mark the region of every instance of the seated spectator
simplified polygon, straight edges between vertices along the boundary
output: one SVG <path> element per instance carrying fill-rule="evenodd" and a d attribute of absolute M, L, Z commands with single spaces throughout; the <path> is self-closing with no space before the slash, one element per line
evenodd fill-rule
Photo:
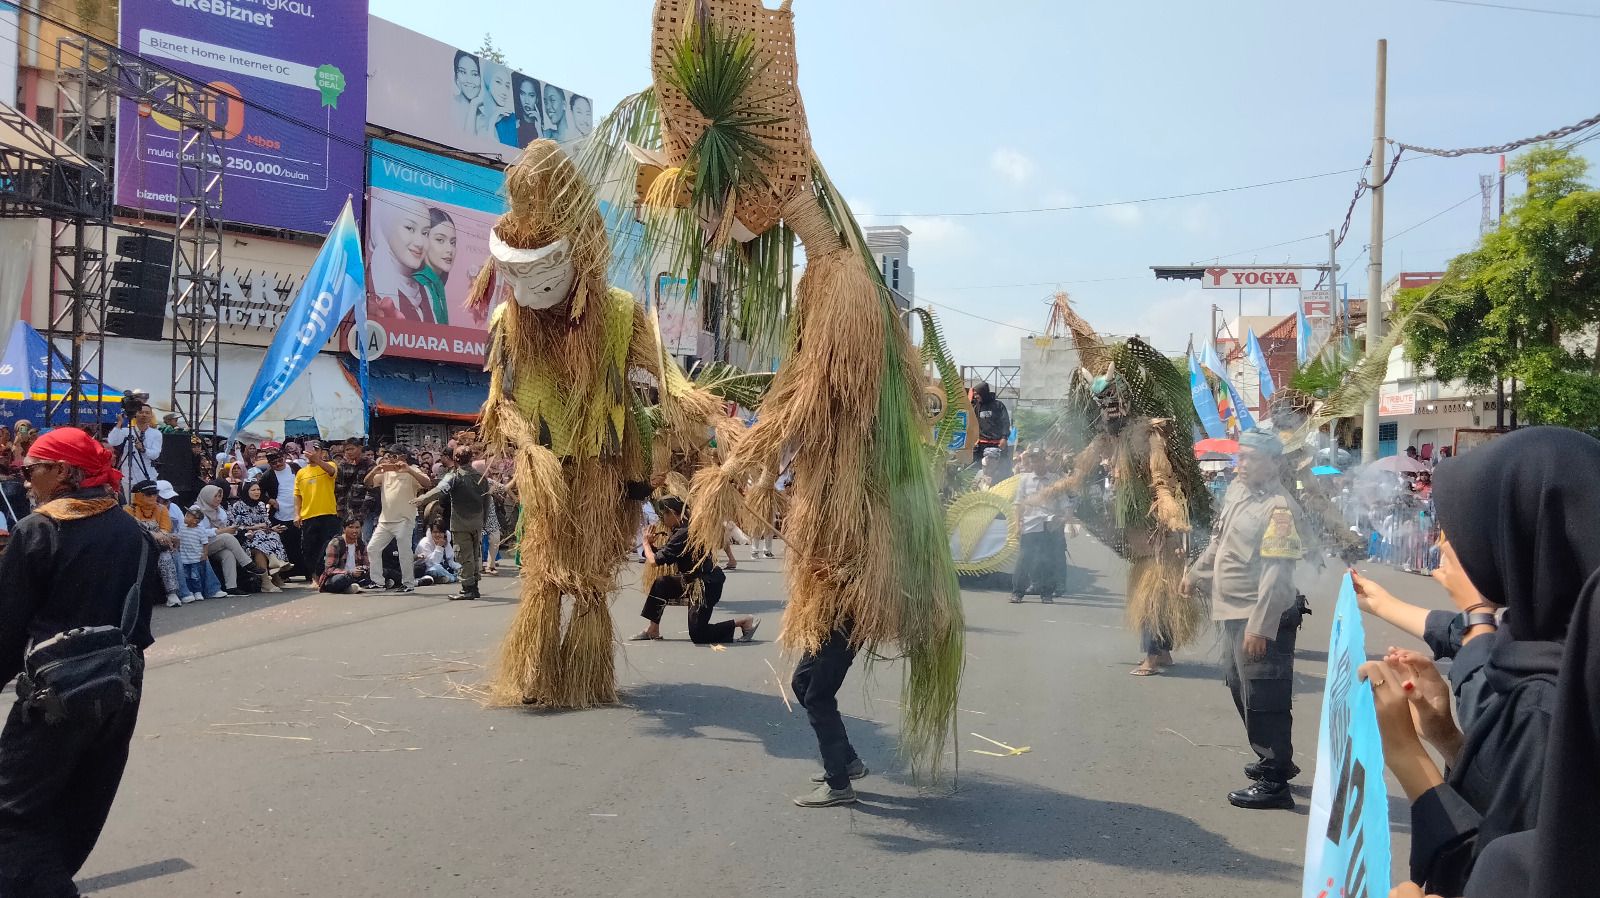
<path fill-rule="evenodd" d="M 455 548 L 448 533 L 441 527 L 434 527 L 417 543 L 415 552 L 418 575 L 418 585 L 431 585 L 435 583 L 455 583 L 459 581 L 460 562 L 456 559 Z"/>
<path fill-rule="evenodd" d="M 151 533 L 161 550 L 156 560 L 163 584 L 167 591 L 166 602 L 167 607 L 177 607 L 182 603 L 180 593 L 181 584 L 175 554 L 178 547 L 178 541 L 173 522 L 169 513 L 159 500 L 159 487 L 155 481 L 145 480 L 130 485 L 132 500 L 124 509 L 146 530 Z"/>
<path fill-rule="evenodd" d="M 214 532 L 203 526 L 204 517 L 199 507 L 191 507 L 185 514 L 183 528 L 178 532 L 179 548 L 178 559 L 182 568 L 185 591 L 180 599 L 184 605 L 210 598 L 219 598 L 227 596 L 216 576 L 207 558 L 206 547 Z"/>
<path fill-rule="evenodd" d="M 208 557 L 219 557 L 224 583 L 228 593 L 234 595 L 243 595 L 249 593 L 238 583 L 238 572 L 242 570 L 257 577 L 263 577 L 267 573 L 266 569 L 253 563 L 236 536 L 237 528 L 230 519 L 223 503 L 221 488 L 209 484 L 200 491 L 196 506 L 203 514 L 202 526 L 209 531 L 207 549 Z"/>
<path fill-rule="evenodd" d="M 359 519 L 351 518 L 344 522 L 342 534 L 329 541 L 326 547 L 323 570 L 317 580 L 320 591 L 335 593 L 358 593 L 376 586 L 370 578 L 370 567 L 366 547 L 361 538 L 362 523 Z"/>

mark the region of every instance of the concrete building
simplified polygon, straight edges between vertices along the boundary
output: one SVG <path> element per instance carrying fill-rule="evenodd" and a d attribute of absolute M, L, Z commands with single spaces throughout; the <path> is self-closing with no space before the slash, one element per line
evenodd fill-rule
<path fill-rule="evenodd" d="M 914 305 L 915 287 L 914 271 L 909 260 L 911 230 L 900 225 L 864 227 L 868 249 L 872 253 L 897 304 L 902 311 L 909 309 Z"/>

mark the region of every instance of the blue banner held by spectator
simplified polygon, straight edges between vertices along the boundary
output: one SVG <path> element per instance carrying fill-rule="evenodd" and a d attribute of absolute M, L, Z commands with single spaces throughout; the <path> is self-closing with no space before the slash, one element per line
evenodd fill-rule
<path fill-rule="evenodd" d="M 1226 429 L 1218 413 L 1218 403 L 1191 349 L 1188 355 L 1189 376 L 1193 404 L 1205 431 L 1205 435 L 1210 438 L 1221 439 L 1227 436 Z"/>
<path fill-rule="evenodd" d="M 1384 761 L 1371 688 L 1357 677 L 1359 665 L 1365 661 L 1364 628 L 1350 576 L 1344 576 L 1334 614 L 1317 748 L 1317 759 L 1309 817 L 1301 898 L 1332 898 L 1338 896 L 1382 898 L 1390 893 L 1391 860 L 1387 789 L 1384 779 Z"/>
<path fill-rule="evenodd" d="M 284 318 L 243 403 L 233 433 L 242 431 L 270 407 L 304 371 L 332 336 L 342 319 L 354 311 L 357 334 L 364 334 L 366 321 L 365 273 L 359 235 L 349 198 L 330 232 L 307 277 Z M 361 370 L 360 383 L 364 406 L 367 400 L 365 339 L 356 341 L 360 347 Z"/>

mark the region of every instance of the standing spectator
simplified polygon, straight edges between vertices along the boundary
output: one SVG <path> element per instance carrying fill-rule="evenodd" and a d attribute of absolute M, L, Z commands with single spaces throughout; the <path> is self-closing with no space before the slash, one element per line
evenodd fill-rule
<path fill-rule="evenodd" d="M 281 592 L 278 570 L 286 565 L 286 552 L 280 536 L 285 526 L 273 521 L 271 507 L 260 482 L 247 485 L 244 498 L 230 504 L 230 515 L 253 559 L 257 566 L 272 572 L 271 577 L 263 581 L 263 592 Z"/>
<path fill-rule="evenodd" d="M 238 570 L 243 570 L 255 576 L 265 576 L 266 570 L 253 564 L 249 556 L 244 550 L 235 534 L 237 530 L 222 503 L 221 490 L 214 486 L 207 486 L 200 491 L 196 506 L 202 512 L 204 529 L 208 530 L 207 557 L 222 556 L 221 563 L 223 577 L 228 593 L 234 595 L 248 594 L 238 583 Z"/>
<path fill-rule="evenodd" d="M 318 441 L 311 441 L 306 452 L 307 465 L 295 474 L 293 490 L 296 514 L 302 533 L 302 557 L 309 567 L 308 576 L 321 583 L 325 556 L 323 551 L 338 535 L 340 528 L 334 489 L 338 470 L 337 464 L 327 460 L 324 446 Z"/>
<path fill-rule="evenodd" d="M 288 441 L 282 445 L 281 449 L 289 466 L 297 472 L 309 464 L 309 460 L 303 451 L 300 443 L 293 441 Z M 312 440 L 320 446 L 325 456 L 327 452 L 326 445 L 320 441 Z"/>
<path fill-rule="evenodd" d="M 1052 555 L 1056 548 L 1055 534 L 1059 528 L 1057 520 L 1061 513 L 1060 499 L 1041 500 L 1036 497 L 1050 482 L 1045 478 L 1043 453 L 1036 450 L 1024 454 L 1019 466 L 1023 472 L 1019 477 L 1015 496 L 1014 515 L 1020 530 L 1021 554 L 1013 576 L 1012 603 L 1021 603 L 1028 591 L 1038 591 L 1043 603 L 1053 603 L 1059 588 L 1057 577 L 1059 566 Z"/>
<path fill-rule="evenodd" d="M 285 549 L 289 567 L 285 571 L 305 576 L 308 583 L 313 580 L 309 559 L 303 552 L 303 535 L 295 496 L 296 474 L 289 469 L 280 452 L 271 451 L 266 454 L 270 469 L 257 481 L 262 485 L 263 495 L 272 510 L 272 519 L 275 525 L 282 525 L 283 529 L 279 531 Z M 318 558 L 321 552 L 319 547 L 315 552 Z"/>
<path fill-rule="evenodd" d="M 1010 463 L 1008 449 L 1011 426 L 1009 411 L 987 382 L 980 382 L 973 390 L 973 406 L 979 429 L 979 437 L 973 447 L 973 462 L 981 465 L 987 456 L 986 449 L 997 449 L 997 470 L 991 473 L 993 482 L 997 483 L 1010 476 Z"/>
<path fill-rule="evenodd" d="M 0 567 L 0 682 L 9 682 L 23 670 L 25 649 L 73 628 L 121 625 L 129 643 L 141 652 L 153 642 L 149 627 L 151 600 L 160 595 L 164 584 L 153 560 L 155 547 L 128 516 L 117 511 L 120 473 L 113 466 L 113 455 L 77 428 L 61 428 L 41 437 L 32 447 L 22 470 L 39 507 L 15 526 Z M 0 894 L 8 896 L 77 896 L 72 880 L 94 848 L 111 809 L 124 770 L 137 717 L 143 664 L 132 670 L 132 695 L 122 706 L 95 717 L 50 720 L 25 697 L 15 703 L 0 735 Z"/>
<path fill-rule="evenodd" d="M 125 413 L 119 414 L 116 425 L 107 436 L 107 442 L 115 453 L 117 467 L 123 475 L 125 494 L 128 498 L 126 490 L 133 483 L 158 480 L 156 463 L 160 457 L 163 439 L 161 433 L 154 424 L 154 411 L 148 404 L 141 406 L 130 424 Z"/>
<path fill-rule="evenodd" d="M 159 487 L 155 481 L 140 481 L 131 487 L 132 501 L 125 508 L 138 524 L 150 534 L 159 551 L 152 561 L 165 588 L 167 607 L 177 607 L 181 602 L 180 590 L 181 584 L 175 554 L 178 547 L 176 528 L 169 512 L 159 500 Z"/>
<path fill-rule="evenodd" d="M 488 481 L 472 467 L 473 453 L 469 447 L 462 446 L 456 449 L 452 458 L 454 467 L 432 490 L 412 500 L 414 504 L 422 505 L 439 496 L 448 496 L 450 500 L 449 532 L 459 552 L 462 563 L 461 578 L 462 590 L 450 597 L 451 601 L 479 599 L 479 545 L 482 538 L 489 492 Z"/>
<path fill-rule="evenodd" d="M 317 581 L 320 591 L 336 593 L 359 593 L 375 586 L 370 577 L 370 566 L 365 545 L 360 541 L 361 521 L 351 518 L 344 522 L 342 533 L 329 540 L 321 554 L 321 569 Z"/>
<path fill-rule="evenodd" d="M 170 411 L 162 416 L 162 423 L 157 427 L 163 435 L 167 435 L 181 432 L 180 417 L 176 411 Z"/>
<path fill-rule="evenodd" d="M 192 507 L 185 513 L 184 525 L 177 534 L 179 543 L 178 560 L 182 568 L 184 591 L 181 601 L 185 604 L 209 598 L 219 598 L 226 595 L 209 562 L 207 548 L 212 530 L 202 526 L 204 517 L 199 507 Z"/>
<path fill-rule="evenodd" d="M 0 479 L 11 479 L 17 476 L 18 458 L 14 455 L 15 451 L 11 427 L 4 425 L 0 425 Z"/>
<path fill-rule="evenodd" d="M 397 546 L 400 579 L 399 592 L 412 593 L 416 586 L 412 546 L 417 514 L 416 500 L 419 491 L 431 486 L 432 481 L 420 470 L 405 461 L 406 449 L 396 446 L 385 451 L 381 465 L 372 468 L 366 479 L 365 487 L 379 489 L 381 493 L 381 508 L 375 530 L 366 547 L 369 557 L 382 559 L 384 551 L 391 542 Z"/>
<path fill-rule="evenodd" d="M 353 438 L 344 444 L 335 487 L 335 496 L 339 515 L 343 518 L 355 517 L 363 521 L 363 539 L 370 542 L 378 522 L 379 504 L 378 498 L 373 489 L 368 483 L 368 476 L 376 466 L 364 457 L 360 442 Z"/>

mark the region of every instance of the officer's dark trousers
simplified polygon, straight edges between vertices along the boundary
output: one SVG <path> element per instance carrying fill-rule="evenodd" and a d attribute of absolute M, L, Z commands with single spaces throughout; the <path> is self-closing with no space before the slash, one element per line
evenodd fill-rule
<path fill-rule="evenodd" d="M 99 724 L 47 723 L 41 713 L 25 713 L 20 702 L 14 706 L 0 736 L 0 898 L 73 898 L 79 894 L 71 881 L 93 850 L 108 816 L 125 768 L 138 711 L 137 702 Z"/>
<path fill-rule="evenodd" d="M 791 684 L 797 699 L 805 709 L 818 741 L 827 782 L 833 789 L 843 789 L 849 785 L 848 765 L 859 757 L 851 745 L 838 709 L 837 694 L 853 662 L 856 652 L 849 644 L 848 631 L 835 631 L 817 654 L 805 653 L 795 671 Z"/>
<path fill-rule="evenodd" d="M 1248 661 L 1243 645 L 1247 620 L 1224 620 L 1225 642 L 1224 674 L 1236 707 L 1244 724 L 1251 748 L 1261 760 L 1269 782 L 1286 783 L 1293 759 L 1292 730 L 1293 665 L 1295 644 L 1302 613 L 1297 606 L 1284 616 L 1265 657 L 1258 661 Z"/>

